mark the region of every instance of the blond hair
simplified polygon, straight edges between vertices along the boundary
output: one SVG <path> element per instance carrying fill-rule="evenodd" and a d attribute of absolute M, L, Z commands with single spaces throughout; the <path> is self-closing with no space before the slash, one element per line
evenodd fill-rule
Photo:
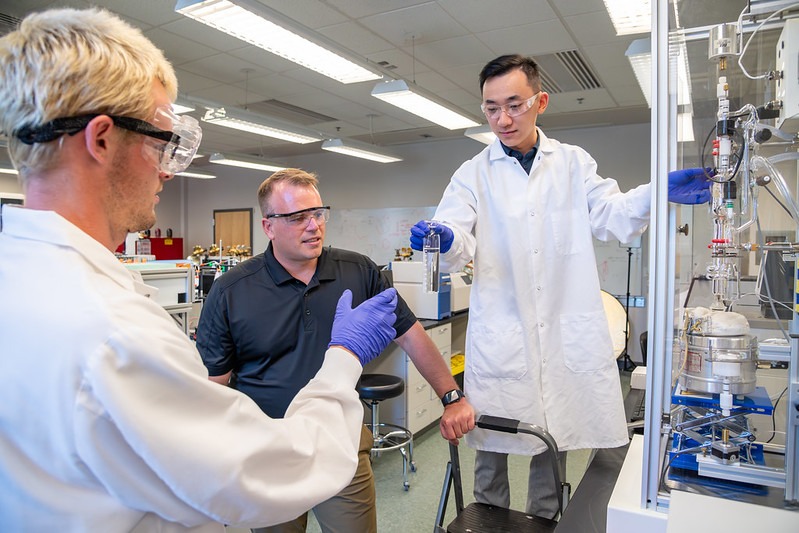
<path fill-rule="evenodd" d="M 152 86 L 154 80 L 160 81 L 172 101 L 177 96 L 177 80 L 173 69 L 162 53 L 140 31 L 109 12 L 101 9 L 55 9 L 29 15 L 20 23 L 19 28 L 0 39 L 0 124 L 0 130 L 9 136 L 9 154 L 23 181 L 27 169 L 44 168 L 52 163 L 60 144 L 55 142 L 24 144 L 13 135 L 19 128 L 40 126 L 54 119 L 98 113 L 148 119 L 154 105 Z"/>
<path fill-rule="evenodd" d="M 287 168 L 275 172 L 263 181 L 258 190 L 258 201 L 263 217 L 270 213 L 269 202 L 272 194 L 276 186 L 281 183 L 286 183 L 292 186 L 305 187 L 312 187 L 318 191 L 318 179 L 316 174 L 295 168 Z"/>

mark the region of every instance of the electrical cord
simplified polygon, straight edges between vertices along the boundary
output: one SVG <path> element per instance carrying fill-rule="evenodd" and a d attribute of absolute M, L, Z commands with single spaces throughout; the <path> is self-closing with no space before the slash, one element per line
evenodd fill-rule
<path fill-rule="evenodd" d="M 659 486 L 669 494 L 672 489 L 665 484 L 665 478 L 666 474 L 670 469 L 673 462 L 678 456 L 688 454 L 694 454 L 698 453 L 702 451 L 706 448 L 706 445 L 701 445 L 691 448 L 689 448 L 675 452 L 672 454 L 668 462 L 662 470 L 659 482 Z"/>
<path fill-rule="evenodd" d="M 770 438 L 765 443 L 769 443 L 773 440 L 776 435 L 776 423 L 775 416 L 776 418 L 777 407 L 780 401 L 787 391 L 787 386 L 781 393 L 774 404 L 773 411 L 771 416 L 772 424 L 772 430 Z"/>
<path fill-rule="evenodd" d="M 774 199 L 783 210 L 790 216 L 792 216 L 790 211 L 789 210 L 781 200 L 770 190 L 768 186 L 765 187 L 765 189 Z"/>

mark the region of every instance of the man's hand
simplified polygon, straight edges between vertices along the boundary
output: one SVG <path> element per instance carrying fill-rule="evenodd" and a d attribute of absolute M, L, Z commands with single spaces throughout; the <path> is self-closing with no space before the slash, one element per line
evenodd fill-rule
<path fill-rule="evenodd" d="M 424 237 L 432 231 L 440 235 L 440 253 L 446 253 L 451 248 L 454 238 L 454 234 L 452 230 L 441 223 L 437 223 L 431 228 L 427 221 L 421 220 L 411 228 L 410 244 L 412 249 L 422 251 L 423 247 Z"/>
<path fill-rule="evenodd" d="M 365 301 L 353 310 L 352 305 L 352 292 L 348 289 L 344 291 L 338 302 L 332 329 L 330 342 L 328 346 L 340 346 L 348 350 L 357 356 L 363 366 L 379 355 L 397 334 L 393 326 L 396 319 L 395 311 L 397 303 L 397 293 L 395 289 L 390 288 Z"/>
<path fill-rule="evenodd" d="M 711 197 L 710 187 L 712 183 L 710 179 L 713 175 L 712 169 L 694 168 L 671 171 L 668 175 L 668 201 L 681 204 L 700 204 L 708 202 Z"/>
<path fill-rule="evenodd" d="M 458 401 L 446 406 L 440 421 L 440 429 L 442 437 L 454 445 L 458 445 L 460 438 L 475 427 L 475 413 L 473 408 L 465 396 Z"/>

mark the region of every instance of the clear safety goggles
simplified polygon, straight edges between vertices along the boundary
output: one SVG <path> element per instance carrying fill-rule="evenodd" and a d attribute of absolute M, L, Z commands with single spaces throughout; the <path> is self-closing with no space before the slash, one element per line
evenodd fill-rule
<path fill-rule="evenodd" d="M 201 141 L 202 131 L 198 121 L 192 117 L 175 114 L 168 105 L 157 108 L 151 122 L 131 117 L 108 115 L 118 127 L 146 136 L 142 148 L 143 156 L 155 166 L 162 173 L 175 174 L 184 170 L 190 165 Z M 96 113 L 73 117 L 59 118 L 37 127 L 23 127 L 12 134 L 26 144 L 49 142 L 65 134 L 73 135 L 84 129 L 90 121 L 101 115 Z"/>
<path fill-rule="evenodd" d="M 202 137 L 202 131 L 198 121 L 190 116 L 174 114 L 170 106 L 162 106 L 157 108 L 151 124 L 140 120 L 139 128 L 130 128 L 123 124 L 119 123 L 115 117 L 111 117 L 117 125 L 146 136 L 143 146 L 143 155 L 154 164 L 162 173 L 173 174 L 184 171 L 191 163 L 199 147 Z"/>
<path fill-rule="evenodd" d="M 487 118 L 492 120 L 496 120 L 500 118 L 502 111 L 510 117 L 517 117 L 527 112 L 532 107 L 534 102 L 541 93 L 540 91 L 528 99 L 520 102 L 514 102 L 503 105 L 500 105 L 492 103 L 485 103 L 481 104 L 481 109 Z"/>

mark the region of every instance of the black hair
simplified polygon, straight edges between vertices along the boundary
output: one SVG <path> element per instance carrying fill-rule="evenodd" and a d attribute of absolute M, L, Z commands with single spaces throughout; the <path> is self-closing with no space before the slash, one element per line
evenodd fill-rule
<path fill-rule="evenodd" d="M 537 64 L 532 57 L 523 56 L 519 54 L 514 54 L 510 55 L 503 55 L 487 63 L 480 72 L 479 79 L 481 93 L 485 83 L 488 79 L 504 75 L 514 69 L 520 69 L 526 74 L 529 83 L 535 92 L 541 90 L 541 83 L 539 69 Z"/>

